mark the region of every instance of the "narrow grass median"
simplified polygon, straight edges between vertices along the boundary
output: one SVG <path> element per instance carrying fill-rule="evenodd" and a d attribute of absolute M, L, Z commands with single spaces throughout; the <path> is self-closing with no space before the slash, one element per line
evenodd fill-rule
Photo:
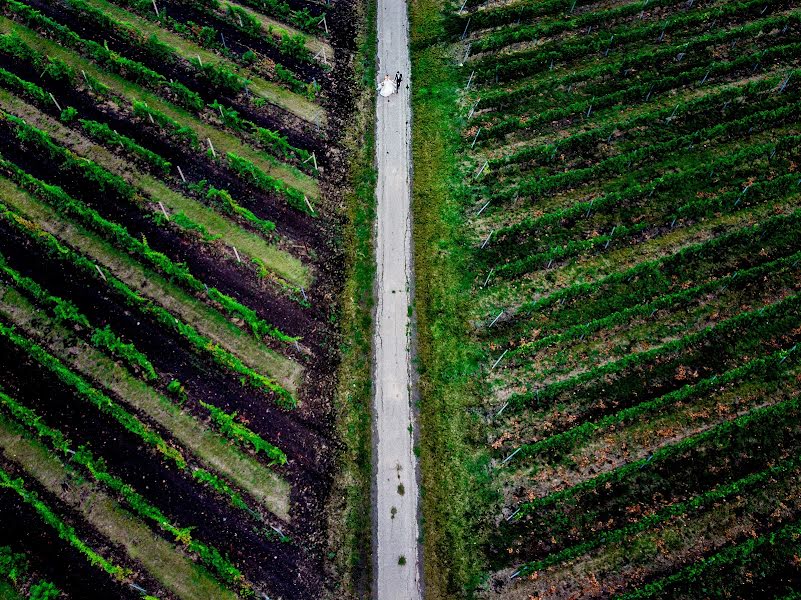
<path fill-rule="evenodd" d="M 420 400 L 423 537 L 423 561 L 427 597 L 438 599 L 463 597 L 479 583 L 483 566 L 478 548 L 483 520 L 497 499 L 489 487 L 488 455 L 470 448 L 482 424 L 478 415 L 468 409 L 478 404 L 475 382 L 478 352 L 469 336 L 464 318 L 472 291 L 472 275 L 464 232 L 462 205 L 463 184 L 458 173 L 458 86 L 451 59 L 444 46 L 430 44 L 442 35 L 441 0 L 423 0 L 413 3 L 410 10 L 413 95 L 412 154 L 414 163 L 413 208 L 416 282 L 415 297 L 418 331 L 418 362 L 420 373 Z"/>

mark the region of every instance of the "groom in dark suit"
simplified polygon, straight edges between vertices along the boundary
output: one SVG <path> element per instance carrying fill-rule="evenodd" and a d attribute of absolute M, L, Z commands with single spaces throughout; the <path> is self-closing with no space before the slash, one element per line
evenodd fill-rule
<path fill-rule="evenodd" d="M 402 74 L 398 71 L 397 71 L 395 76 L 396 92 L 400 92 L 399 91 L 402 80 Z"/>

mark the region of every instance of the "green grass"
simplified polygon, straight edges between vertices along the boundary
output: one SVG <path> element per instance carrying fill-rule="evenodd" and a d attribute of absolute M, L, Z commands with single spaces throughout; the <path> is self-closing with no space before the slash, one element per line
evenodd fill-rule
<path fill-rule="evenodd" d="M 80 155 L 84 155 L 116 175 L 120 175 L 144 192 L 154 201 L 161 201 L 170 214 L 182 212 L 195 223 L 204 226 L 210 235 L 219 236 L 226 245 L 236 247 L 240 254 L 259 259 L 268 270 L 295 285 L 309 287 L 311 283 L 311 276 L 307 267 L 298 259 L 269 243 L 262 237 L 245 229 L 201 203 L 172 189 L 159 179 L 138 170 L 133 166 L 114 155 L 111 151 L 90 141 L 34 108 L 9 92 L 0 89 L 0 107 L 48 133 L 56 141 Z M 159 209 L 154 210 L 160 214 Z"/>
<path fill-rule="evenodd" d="M 58 58 L 74 68 L 78 73 L 82 70 L 108 87 L 115 93 L 132 102 L 136 100 L 146 103 L 150 108 L 160 111 L 193 130 L 201 142 L 210 138 L 218 154 L 223 155 L 229 151 L 248 159 L 270 175 L 281 179 L 306 194 L 311 198 L 318 198 L 320 193 L 317 181 L 292 167 L 281 163 L 266 153 L 255 149 L 231 134 L 206 123 L 191 113 L 166 101 L 155 94 L 117 75 L 104 70 L 91 61 L 80 56 L 76 53 L 41 37 L 33 31 L 0 15 L 0 33 L 15 33 L 34 49 L 52 58 Z"/>
<path fill-rule="evenodd" d="M 470 340 L 464 319 L 466 301 L 470 298 L 472 278 L 466 247 L 460 197 L 464 192 L 457 170 L 459 136 L 457 119 L 458 85 L 446 47 L 427 45 L 441 33 L 440 11 L 445 7 L 439 0 L 420 0 L 411 6 L 413 105 L 413 161 L 415 166 L 413 208 L 416 281 L 415 288 L 420 374 L 420 400 L 424 579 L 428 598 L 461 598 L 480 581 L 483 566 L 477 544 L 482 535 L 475 535 L 481 518 L 497 500 L 490 488 L 486 452 L 472 450 L 470 440 L 481 423 L 466 409 L 477 404 L 477 390 L 472 380 L 476 372 L 477 351 Z"/>
<path fill-rule="evenodd" d="M 250 334 L 235 325 L 219 312 L 123 253 L 104 240 L 79 226 L 63 220 L 49 207 L 39 202 L 4 178 L 0 176 L 0 194 L 4 201 L 60 239 L 108 269 L 132 288 L 151 298 L 184 321 L 193 325 L 202 334 L 210 338 L 245 362 L 248 366 L 274 378 L 290 392 L 297 392 L 302 374 L 301 366 L 260 343 Z"/>
<path fill-rule="evenodd" d="M 345 194 L 347 217 L 344 234 L 344 249 L 347 274 L 342 293 L 340 316 L 342 343 L 336 400 L 339 407 L 337 429 L 347 448 L 339 464 L 340 470 L 332 497 L 340 496 L 344 500 L 333 507 L 338 524 L 329 547 L 334 556 L 336 568 L 345 588 L 353 598 L 369 596 L 372 536 L 370 515 L 372 470 L 371 451 L 371 375 L 375 261 L 373 243 L 376 172 L 374 164 L 375 140 L 375 110 L 373 90 L 377 36 L 375 0 L 362 0 L 361 13 L 367 27 L 360 33 L 356 80 L 360 87 L 358 118 L 348 132 L 345 144 L 352 156 L 349 187 Z"/>
<path fill-rule="evenodd" d="M 0 284 L 0 313 L 14 324 L 29 337 L 42 341 L 50 352 L 91 381 L 98 382 L 157 423 L 213 471 L 218 472 L 241 488 L 266 508 L 283 519 L 289 519 L 289 484 L 256 460 L 232 447 L 226 438 L 209 429 L 148 385 L 130 374 L 125 368 L 86 343 L 73 340 L 67 329 L 44 316 L 33 304 L 14 290 Z"/>

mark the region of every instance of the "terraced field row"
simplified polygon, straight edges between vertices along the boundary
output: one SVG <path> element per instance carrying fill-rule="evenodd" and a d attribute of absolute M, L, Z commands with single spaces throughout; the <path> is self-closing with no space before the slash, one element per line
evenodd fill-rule
<path fill-rule="evenodd" d="M 6 516 L 0 529 L 0 590 L 9 597 L 42 598 L 318 598 L 334 589 L 326 516 L 338 452 L 333 409 L 338 344 L 337 303 L 343 276 L 341 227 L 345 152 L 341 140 L 353 107 L 354 6 L 325 6 L 303 0 L 33 1 L 1 0 L 0 13 L 0 350 L 5 368 L 0 376 L 0 512 Z"/>
<path fill-rule="evenodd" d="M 419 93 L 420 112 L 442 110 L 442 127 L 459 128 L 448 154 L 455 157 L 452 207 L 457 205 L 467 274 L 459 305 L 469 324 L 467 357 L 459 364 L 479 400 L 461 435 L 472 447 L 464 455 L 462 502 L 453 502 L 466 520 L 483 515 L 470 533 L 486 552 L 469 579 L 454 570 L 451 591 L 467 584 L 487 598 L 674 598 L 709 597 L 778 598 L 799 589 L 797 488 L 801 281 L 801 206 L 799 74 L 801 13 L 793 3 L 648 0 L 633 2 L 469 2 L 442 7 L 440 26 L 421 27 L 420 52 L 452 77 Z M 461 250 L 441 244 L 438 251 L 458 255 Z M 469 564 L 457 549 L 452 563 Z"/>

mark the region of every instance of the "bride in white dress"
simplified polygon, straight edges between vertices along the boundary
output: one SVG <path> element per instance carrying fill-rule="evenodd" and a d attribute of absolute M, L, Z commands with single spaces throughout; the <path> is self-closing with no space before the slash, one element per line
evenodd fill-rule
<path fill-rule="evenodd" d="M 380 87 L 380 95 L 383 97 L 388 97 L 394 93 L 395 93 L 396 89 L 395 83 L 391 79 L 387 73 Z"/>

